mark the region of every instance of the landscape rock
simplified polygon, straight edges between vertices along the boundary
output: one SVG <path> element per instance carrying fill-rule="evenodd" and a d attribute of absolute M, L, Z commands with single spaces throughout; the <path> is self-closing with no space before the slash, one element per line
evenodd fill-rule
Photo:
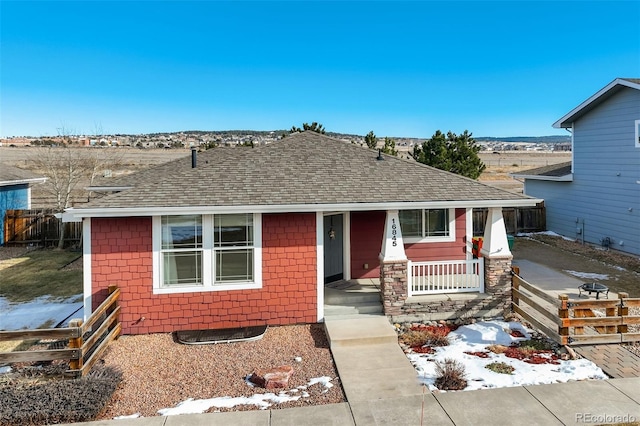
<path fill-rule="evenodd" d="M 258 386 L 268 389 L 284 388 L 287 387 L 289 379 L 293 373 L 294 369 L 288 365 L 284 365 L 266 370 L 257 370 L 249 376 L 249 381 Z"/>

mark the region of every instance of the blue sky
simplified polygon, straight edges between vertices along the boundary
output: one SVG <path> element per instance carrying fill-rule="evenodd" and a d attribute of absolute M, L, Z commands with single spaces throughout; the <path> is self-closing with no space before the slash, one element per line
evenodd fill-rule
<path fill-rule="evenodd" d="M 79 134 L 164 132 L 186 130 L 277 130 L 318 120 L 329 131 L 360 134 L 373 130 L 378 136 L 429 137 L 437 130 L 461 132 L 467 129 L 477 136 L 538 136 L 565 133 L 551 127 L 552 123 L 617 77 L 640 77 L 640 1 L 587 1 L 545 2 L 508 1 L 318 2 L 289 1 L 285 2 L 150 1 L 16 2 L 0 0 L 0 136 L 56 135 L 61 128 Z"/>

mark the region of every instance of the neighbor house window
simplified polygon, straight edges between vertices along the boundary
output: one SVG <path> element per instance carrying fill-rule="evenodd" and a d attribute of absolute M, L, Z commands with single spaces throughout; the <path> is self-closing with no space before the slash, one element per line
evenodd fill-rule
<path fill-rule="evenodd" d="M 164 293 L 239 289 L 261 287 L 261 275 L 259 267 L 261 258 L 260 233 L 261 223 L 261 216 L 252 214 L 226 214 L 224 215 L 198 215 L 164 216 L 154 218 L 154 293 Z"/>
<path fill-rule="evenodd" d="M 408 242 L 415 242 L 423 240 L 428 241 L 453 241 L 454 237 L 455 222 L 454 211 L 449 209 L 423 209 L 421 210 L 403 210 L 399 211 L 399 217 L 403 239 Z"/>

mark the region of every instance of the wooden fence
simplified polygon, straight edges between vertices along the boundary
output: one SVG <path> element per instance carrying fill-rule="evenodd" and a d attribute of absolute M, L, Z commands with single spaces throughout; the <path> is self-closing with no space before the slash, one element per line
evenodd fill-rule
<path fill-rule="evenodd" d="M 508 234 L 516 235 L 521 232 L 535 232 L 546 231 L 546 210 L 543 202 L 534 207 L 504 208 L 502 209 L 506 230 Z M 488 213 L 488 209 L 473 209 L 473 236 L 483 236 Z"/>
<path fill-rule="evenodd" d="M 54 246 L 58 244 L 60 226 L 61 222 L 54 216 L 55 212 L 51 209 L 34 209 L 30 210 L 7 210 L 5 214 L 4 223 L 4 245 L 10 246 L 25 245 L 35 245 L 43 247 Z M 65 245 L 67 246 L 80 243 L 82 238 L 82 222 L 62 223 L 65 227 Z"/>
<path fill-rule="evenodd" d="M 98 360 L 110 342 L 119 336 L 121 329 L 121 325 L 119 321 L 120 308 L 118 302 L 120 290 L 114 286 L 109 288 L 109 296 L 92 314 L 84 324 L 80 319 L 72 319 L 68 328 L 9 331 L 0 331 L 0 341 L 39 339 L 66 341 L 66 347 L 62 349 L 51 349 L 28 351 L 0 352 L 0 363 L 33 362 L 60 360 L 69 360 L 69 369 L 66 374 L 73 376 L 84 376 Z"/>
<path fill-rule="evenodd" d="M 565 294 L 555 297 L 535 286 L 523 280 L 519 275 L 518 267 L 514 267 L 512 291 L 512 309 L 539 330 L 558 343 L 565 345 L 620 343 L 640 341 L 640 333 L 629 332 L 628 326 L 640 324 L 640 315 L 629 315 L 629 307 L 640 307 L 640 298 L 629 298 L 627 293 L 618 293 L 618 299 L 609 299 L 569 300 Z"/>

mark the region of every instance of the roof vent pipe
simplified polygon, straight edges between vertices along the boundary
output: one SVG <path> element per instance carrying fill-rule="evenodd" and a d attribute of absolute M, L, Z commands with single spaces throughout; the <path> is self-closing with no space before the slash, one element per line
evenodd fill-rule
<path fill-rule="evenodd" d="M 376 159 L 379 161 L 383 161 L 384 159 L 381 154 L 381 149 L 378 149 L 378 155 Z"/>
<path fill-rule="evenodd" d="M 197 150 L 195 147 L 192 147 L 191 150 L 191 166 L 192 168 L 196 168 Z"/>

